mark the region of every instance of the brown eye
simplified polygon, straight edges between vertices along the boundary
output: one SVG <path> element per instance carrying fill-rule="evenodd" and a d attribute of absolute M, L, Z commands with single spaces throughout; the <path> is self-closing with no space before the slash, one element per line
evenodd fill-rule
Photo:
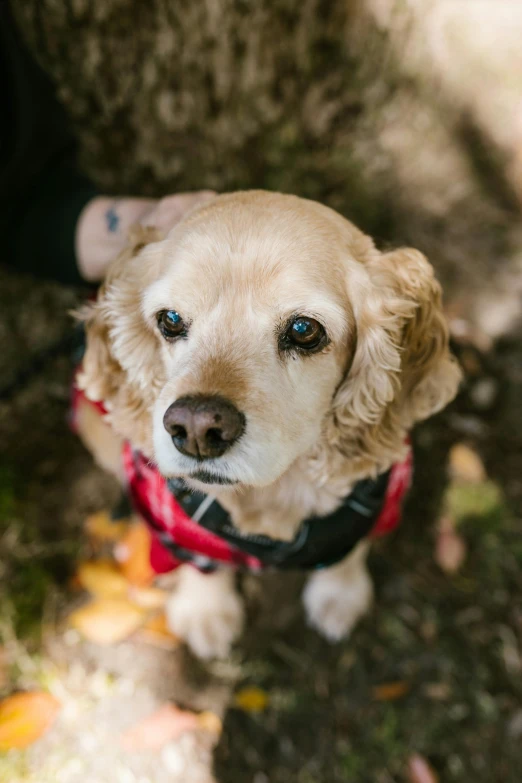
<path fill-rule="evenodd" d="M 183 320 L 177 311 L 171 310 L 162 310 L 157 315 L 157 321 L 159 330 L 165 338 L 170 339 L 187 334 L 186 333 L 186 327 Z"/>
<path fill-rule="evenodd" d="M 312 318 L 302 316 L 294 319 L 290 324 L 285 334 L 286 340 L 292 345 L 307 350 L 317 348 L 320 344 L 324 342 L 326 335 L 324 328 L 318 321 Z"/>

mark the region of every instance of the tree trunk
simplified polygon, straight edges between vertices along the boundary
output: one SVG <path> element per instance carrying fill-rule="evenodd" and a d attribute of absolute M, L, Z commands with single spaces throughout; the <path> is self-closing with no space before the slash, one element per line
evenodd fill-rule
<path fill-rule="evenodd" d="M 513 17 L 497 13 L 502 3 L 455 4 L 446 0 L 230 0 L 96 0 L 18 0 L 12 5 L 28 44 L 57 84 L 57 94 L 71 115 L 80 143 L 82 166 L 106 192 L 157 195 L 194 188 L 269 188 L 317 199 L 337 209 L 383 243 L 409 242 L 428 254 L 444 284 L 450 314 L 467 318 L 492 337 L 505 331 L 518 313 L 520 286 L 520 158 L 517 154 L 517 133 L 515 100 L 522 92 L 519 82 L 521 50 L 510 58 L 514 40 L 521 41 L 522 13 L 511 6 Z M 499 56 L 498 34 L 504 35 L 506 57 Z M 483 32 L 496 24 L 497 38 Z"/>

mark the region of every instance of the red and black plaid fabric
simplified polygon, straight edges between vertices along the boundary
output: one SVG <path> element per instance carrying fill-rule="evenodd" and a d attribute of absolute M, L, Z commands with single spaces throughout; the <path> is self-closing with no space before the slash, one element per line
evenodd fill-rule
<path fill-rule="evenodd" d="M 214 533 L 206 529 L 186 513 L 156 466 L 140 452 L 133 449 L 129 442 L 124 442 L 122 457 L 130 496 L 135 508 L 148 526 L 152 534 L 151 565 L 156 573 L 170 572 L 187 561 L 203 571 L 212 570 L 218 563 L 253 571 L 260 571 L 264 566 L 260 560 L 232 545 Z M 402 503 L 411 483 L 412 461 L 410 450 L 405 461 L 393 466 L 390 473 L 384 504 L 368 537 L 372 538 L 386 535 L 396 528 L 401 518 Z M 102 403 L 92 403 L 74 386 L 72 401 L 72 424 L 74 428 L 75 411 L 81 399 L 90 402 L 102 416 L 107 412 Z"/>

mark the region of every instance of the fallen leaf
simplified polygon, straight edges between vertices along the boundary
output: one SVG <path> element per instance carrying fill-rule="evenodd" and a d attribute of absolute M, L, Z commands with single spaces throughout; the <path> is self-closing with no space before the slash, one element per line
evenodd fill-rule
<path fill-rule="evenodd" d="M 100 598 L 92 601 L 83 607 L 73 612 L 69 617 L 69 624 L 83 635 L 88 640 L 103 646 L 117 643 L 127 638 L 138 629 L 143 622 L 145 616 L 144 611 L 126 599 Z"/>
<path fill-rule="evenodd" d="M 204 711 L 197 716 L 199 728 L 213 734 L 220 735 L 223 729 L 221 718 L 211 711 Z"/>
<path fill-rule="evenodd" d="M 156 750 L 186 731 L 193 731 L 200 728 L 199 717 L 196 713 L 179 709 L 174 704 L 165 704 L 152 714 L 137 723 L 124 733 L 121 738 L 121 746 L 128 751 Z"/>
<path fill-rule="evenodd" d="M 180 645 L 181 641 L 177 636 L 172 633 L 168 627 L 165 612 L 160 612 L 147 620 L 137 633 L 137 638 L 140 640 L 158 647 L 169 649 L 174 649 Z"/>
<path fill-rule="evenodd" d="M 129 521 L 113 520 L 107 511 L 102 511 L 95 514 L 88 516 L 85 522 L 85 530 L 87 534 L 101 542 L 117 541 L 123 537 L 129 527 Z"/>
<path fill-rule="evenodd" d="M 409 759 L 407 765 L 408 779 L 410 783 L 439 783 L 439 777 L 426 760 L 420 754 L 414 754 Z"/>
<path fill-rule="evenodd" d="M 451 482 L 447 488 L 444 497 L 444 505 L 447 510 L 446 516 L 451 518 L 457 528 L 459 523 L 469 517 L 476 517 L 484 519 L 493 514 L 504 517 L 508 514 L 503 493 L 499 486 L 489 480 L 478 484 L 474 484 L 463 482 Z"/>
<path fill-rule="evenodd" d="M 154 587 L 142 587 L 130 586 L 128 590 L 128 597 L 132 602 L 145 609 L 151 610 L 160 609 L 165 606 L 168 596 L 167 591 Z"/>
<path fill-rule="evenodd" d="M 458 571 L 464 562 L 467 552 L 466 542 L 462 537 L 455 529 L 454 524 L 450 517 L 444 517 L 439 524 L 435 547 L 434 559 L 438 566 L 446 573 L 454 573 Z"/>
<path fill-rule="evenodd" d="M 449 466 L 452 477 L 459 480 L 474 483 L 480 483 L 486 479 L 486 472 L 482 461 L 476 452 L 462 442 L 452 447 L 449 454 Z"/>
<path fill-rule="evenodd" d="M 133 585 L 144 586 L 151 584 L 155 575 L 150 563 L 150 553 L 151 539 L 149 531 L 143 523 L 137 521 L 129 529 L 125 535 L 117 544 L 114 553 L 120 569 L 125 578 Z"/>
<path fill-rule="evenodd" d="M 14 748 L 19 749 L 26 748 L 38 739 L 51 727 L 61 708 L 59 702 L 51 695 L 45 692 L 27 692 L 14 694 L 0 702 L 0 752 L 5 752 Z"/>
<path fill-rule="evenodd" d="M 432 683 L 426 683 L 423 689 L 426 696 L 433 701 L 447 701 L 451 696 L 451 688 L 449 684 L 444 682 L 436 682 Z"/>
<path fill-rule="evenodd" d="M 374 686 L 372 690 L 372 698 L 376 701 L 394 701 L 399 699 L 406 695 L 410 688 L 409 682 L 401 681 L 397 681 L 395 682 L 386 683 L 376 686 Z"/>
<path fill-rule="evenodd" d="M 240 690 L 235 694 L 234 701 L 234 705 L 241 710 L 248 713 L 255 713 L 264 711 L 267 707 L 269 702 L 269 697 L 267 693 L 261 689 L 255 686 L 249 686 Z"/>
<path fill-rule="evenodd" d="M 80 564 L 76 573 L 77 578 L 81 586 L 95 597 L 104 598 L 116 598 L 125 597 L 129 586 L 127 581 L 112 562 L 107 560 L 100 560 L 96 561 L 91 561 Z"/>

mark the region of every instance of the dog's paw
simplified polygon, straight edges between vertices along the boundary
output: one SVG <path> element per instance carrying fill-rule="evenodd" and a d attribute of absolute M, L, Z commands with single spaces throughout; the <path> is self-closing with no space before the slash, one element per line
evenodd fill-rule
<path fill-rule="evenodd" d="M 361 617 L 369 610 L 373 597 L 373 586 L 370 578 L 365 568 L 361 568 L 349 579 L 343 578 L 341 574 L 330 573 L 326 570 L 314 574 L 307 583 L 303 596 L 303 600 L 309 624 L 314 627 L 326 638 L 330 641 L 335 642 L 348 635 Z"/>
<path fill-rule="evenodd" d="M 214 575 L 204 575 L 196 573 L 198 589 L 194 589 L 195 580 L 190 578 L 191 587 L 185 580 L 168 600 L 166 607 L 167 624 L 174 634 L 184 640 L 195 655 L 202 659 L 222 658 L 227 656 L 233 644 L 239 637 L 242 631 L 244 622 L 244 608 L 241 598 L 230 584 L 221 580 L 216 581 Z M 203 579 L 203 589 L 199 581 Z"/>

